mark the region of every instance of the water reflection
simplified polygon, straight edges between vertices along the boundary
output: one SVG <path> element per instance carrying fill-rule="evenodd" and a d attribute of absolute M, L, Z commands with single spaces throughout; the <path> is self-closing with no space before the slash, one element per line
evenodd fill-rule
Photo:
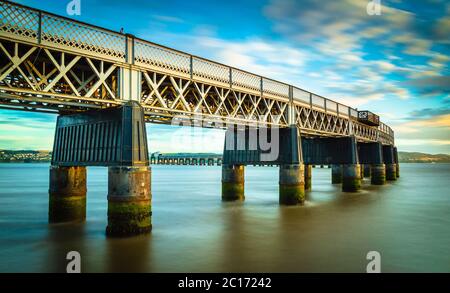
<path fill-rule="evenodd" d="M 364 180 L 363 191 L 353 194 L 341 192 L 339 185 L 331 185 L 330 169 L 313 169 L 313 191 L 308 191 L 306 205 L 301 207 L 279 207 L 278 202 L 278 168 L 246 168 L 246 201 L 242 203 L 222 203 L 220 199 L 220 167 L 157 166 L 153 168 L 153 230 L 151 235 L 125 239 L 109 239 L 104 236 L 107 222 L 107 168 L 88 168 L 87 219 L 86 223 L 49 225 L 47 221 L 48 201 L 48 166 L 40 164 L 0 164 L 0 272 L 66 272 L 66 253 L 73 250 L 81 252 L 82 272 L 316 272 L 364 272 L 367 262 L 365 258 L 368 251 L 378 250 L 382 257 L 382 271 L 435 271 L 450 272 L 450 233 L 448 229 L 450 225 L 448 182 L 450 165 L 406 164 L 402 166 L 402 176 L 399 181 L 383 186 L 371 186 L 368 179 Z M 23 174 L 27 174 L 28 180 L 23 180 Z"/>

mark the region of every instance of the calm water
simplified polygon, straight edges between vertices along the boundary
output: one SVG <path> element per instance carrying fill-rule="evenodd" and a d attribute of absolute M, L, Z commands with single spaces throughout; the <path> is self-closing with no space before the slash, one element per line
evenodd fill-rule
<path fill-rule="evenodd" d="M 71 250 L 80 251 L 82 258 L 82 272 L 136 271 L 141 272 L 338 272 L 364 272 L 367 262 L 365 258 L 368 251 L 375 250 L 381 252 L 383 272 L 450 272 L 450 203 L 449 184 L 450 164 L 402 164 L 401 177 L 397 182 L 380 187 L 371 186 L 366 178 L 363 191 L 356 194 L 341 194 L 339 186 L 330 185 L 331 169 L 313 169 L 313 191 L 309 192 L 306 207 L 279 207 L 278 202 L 278 168 L 246 168 L 246 203 L 222 203 L 220 199 L 221 167 L 153 166 L 153 231 L 151 235 L 125 239 L 107 239 L 104 233 L 107 217 L 107 168 L 88 168 L 88 203 L 86 223 L 49 225 L 47 221 L 48 189 L 48 164 L 0 164 L 0 272 L 43 272 L 64 271 L 66 265 L 65 254 Z"/>

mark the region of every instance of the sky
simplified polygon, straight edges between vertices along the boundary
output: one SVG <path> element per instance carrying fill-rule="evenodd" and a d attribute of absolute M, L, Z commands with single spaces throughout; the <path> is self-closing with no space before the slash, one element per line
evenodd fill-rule
<path fill-rule="evenodd" d="M 81 15 L 69 17 L 118 31 L 122 28 L 126 32 L 148 40 L 292 84 L 361 110 L 369 110 L 380 115 L 382 120 L 394 129 L 398 150 L 450 154 L 450 2 L 435 0 L 381 0 L 381 14 L 370 15 L 367 10 L 368 0 L 295 1 L 291 0 L 192 1 L 161 0 L 81 0 Z M 33 149 L 52 150 L 56 115 L 0 110 L 0 149 Z M 150 152 L 222 152 L 224 131 L 147 124 Z M 70 0 L 24 0 L 15 2 L 67 16 L 66 7 Z"/>

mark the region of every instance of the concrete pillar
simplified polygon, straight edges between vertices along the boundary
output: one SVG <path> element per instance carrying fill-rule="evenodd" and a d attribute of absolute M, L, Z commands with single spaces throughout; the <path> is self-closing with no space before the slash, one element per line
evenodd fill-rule
<path fill-rule="evenodd" d="M 360 177 L 362 180 L 365 176 L 364 175 L 365 168 L 364 170 L 364 165 L 362 164 L 360 164 Z"/>
<path fill-rule="evenodd" d="M 87 191 L 86 184 L 86 167 L 72 167 L 50 166 L 50 173 L 49 196 L 49 222 L 54 223 L 77 221 L 84 221 L 86 217 L 86 195 Z"/>
<path fill-rule="evenodd" d="M 303 204 L 305 200 L 305 185 L 304 172 L 305 172 L 303 164 L 291 164 L 287 165 L 280 165 L 279 180 L 279 203 L 283 205 L 290 205 Z"/>
<path fill-rule="evenodd" d="M 332 184 L 338 184 L 342 183 L 342 174 L 343 176 L 342 166 L 340 165 L 333 164 L 332 167 Z"/>
<path fill-rule="evenodd" d="M 397 178 L 401 177 L 399 175 L 399 166 L 398 151 L 397 147 L 394 147 L 393 149 L 394 161 L 396 165 L 396 176 Z"/>
<path fill-rule="evenodd" d="M 122 166 L 118 167 L 109 167 L 108 174 L 108 225 L 105 232 L 109 236 L 129 236 L 147 233 L 151 231 L 152 226 L 151 219 L 151 168 L 146 166 L 144 167 L 127 167 Z"/>
<path fill-rule="evenodd" d="M 363 165 L 364 171 L 364 177 L 366 178 L 371 177 L 371 165 L 369 164 L 365 164 Z"/>
<path fill-rule="evenodd" d="M 228 201 L 243 200 L 245 199 L 244 190 L 244 165 L 230 165 L 222 164 L 222 201 Z"/>
<path fill-rule="evenodd" d="M 381 185 L 385 184 L 386 178 L 386 172 L 385 165 L 383 164 L 372 164 L 371 167 L 371 184 L 374 185 Z"/>
<path fill-rule="evenodd" d="M 342 191 L 347 192 L 355 192 L 361 189 L 361 166 L 358 164 L 344 164 L 342 167 L 342 175 L 343 173 L 342 180 Z"/>
<path fill-rule="evenodd" d="M 304 172 L 305 190 L 310 190 L 312 187 L 312 165 L 304 165 Z"/>
<path fill-rule="evenodd" d="M 396 164 L 394 163 L 390 164 L 385 164 L 386 172 L 386 180 L 389 181 L 395 181 L 397 179 L 396 170 Z"/>

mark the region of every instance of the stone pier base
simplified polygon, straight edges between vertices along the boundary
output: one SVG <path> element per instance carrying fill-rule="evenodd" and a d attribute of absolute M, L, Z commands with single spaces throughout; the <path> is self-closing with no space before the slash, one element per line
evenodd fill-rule
<path fill-rule="evenodd" d="M 151 217 L 151 171 L 150 167 L 109 167 L 108 176 L 108 225 L 105 232 L 109 236 L 131 236 L 150 232 L 152 228 Z"/>
<path fill-rule="evenodd" d="M 361 189 L 361 166 L 358 164 L 346 164 L 342 166 L 343 171 L 342 186 L 342 191 L 347 192 L 355 192 Z"/>
<path fill-rule="evenodd" d="M 86 167 L 70 167 L 50 166 L 50 173 L 49 198 L 49 222 L 56 223 L 78 221 L 84 221 L 86 217 L 86 195 L 87 191 L 86 184 Z"/>
<path fill-rule="evenodd" d="M 395 181 L 397 179 L 396 170 L 396 165 L 395 163 L 393 164 L 385 164 L 386 170 L 386 180 L 389 181 Z"/>
<path fill-rule="evenodd" d="M 399 164 L 397 161 L 396 166 L 396 177 L 399 178 L 400 176 L 399 168 Z"/>
<path fill-rule="evenodd" d="M 227 165 L 223 164 L 222 167 L 222 201 L 228 201 L 243 200 L 245 199 L 244 190 L 244 165 Z"/>
<path fill-rule="evenodd" d="M 332 167 L 332 184 L 338 184 L 342 183 L 343 174 L 342 167 L 341 165 L 337 165 L 333 164 Z"/>
<path fill-rule="evenodd" d="M 304 189 L 307 190 L 311 190 L 312 186 L 312 165 L 304 165 L 304 177 L 305 185 Z"/>
<path fill-rule="evenodd" d="M 303 204 L 305 200 L 305 185 L 304 172 L 305 172 L 303 164 L 293 164 L 289 165 L 280 165 L 279 180 L 279 203 L 282 205 L 290 205 Z"/>
<path fill-rule="evenodd" d="M 386 169 L 384 164 L 374 164 L 372 165 L 371 166 L 371 184 L 374 185 L 381 185 L 385 184 L 386 178 Z"/>

